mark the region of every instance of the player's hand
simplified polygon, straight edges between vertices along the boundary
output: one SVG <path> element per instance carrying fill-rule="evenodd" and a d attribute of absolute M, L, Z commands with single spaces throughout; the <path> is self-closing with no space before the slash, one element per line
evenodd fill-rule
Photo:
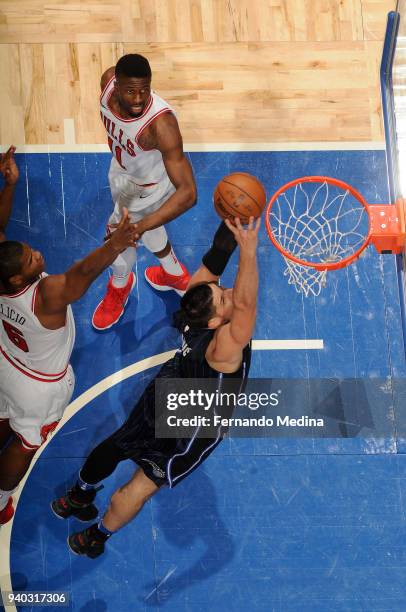
<path fill-rule="evenodd" d="M 136 247 L 136 231 L 135 224 L 130 222 L 129 214 L 127 208 L 123 207 L 121 221 L 117 224 L 115 224 L 116 229 L 111 235 L 108 241 L 114 249 L 120 252 L 124 251 L 127 247 Z"/>
<path fill-rule="evenodd" d="M 10 146 L 6 153 L 1 154 L 0 161 L 0 172 L 3 174 L 6 184 L 12 186 L 16 184 L 19 178 L 19 171 L 16 163 L 14 158 L 15 146 Z"/>
<path fill-rule="evenodd" d="M 239 218 L 235 217 L 233 224 L 229 219 L 225 219 L 225 223 L 233 234 L 238 245 L 239 245 L 241 253 L 245 253 L 248 255 L 255 255 L 258 243 L 258 234 L 261 222 L 260 216 L 254 225 L 254 217 L 250 217 L 248 225 L 243 227 Z"/>
<path fill-rule="evenodd" d="M 145 220 L 141 219 L 143 220 L 138 221 L 135 223 L 136 239 L 139 240 L 142 236 L 145 231 L 147 231 L 144 223 L 142 222 Z"/>
<path fill-rule="evenodd" d="M 147 231 L 143 223 L 143 219 L 133 224 L 134 225 L 135 235 L 135 239 L 138 241 L 142 236 L 145 231 Z M 109 228 L 114 230 L 119 227 L 120 223 L 116 223 L 112 224 L 109 224 Z"/>

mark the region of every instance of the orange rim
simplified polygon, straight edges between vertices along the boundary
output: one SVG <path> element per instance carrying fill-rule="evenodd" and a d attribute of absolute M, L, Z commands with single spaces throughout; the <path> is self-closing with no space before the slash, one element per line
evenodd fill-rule
<path fill-rule="evenodd" d="M 306 176 L 298 178 L 287 183 L 277 190 L 271 198 L 267 206 L 265 219 L 267 232 L 270 239 L 274 246 L 281 252 L 283 256 L 301 265 L 313 268 L 320 271 L 340 269 L 345 267 L 357 259 L 370 242 L 372 230 L 370 213 L 368 204 L 360 193 L 350 185 L 339 179 L 325 176 Z M 328 183 L 347 191 L 364 206 L 368 215 L 368 232 L 365 238 L 365 242 L 351 255 L 338 262 L 326 263 L 319 263 L 309 262 L 301 259 L 292 254 L 279 244 L 274 236 L 270 221 L 270 215 L 272 207 L 275 202 L 280 195 L 289 189 L 299 184 L 311 182 Z"/>

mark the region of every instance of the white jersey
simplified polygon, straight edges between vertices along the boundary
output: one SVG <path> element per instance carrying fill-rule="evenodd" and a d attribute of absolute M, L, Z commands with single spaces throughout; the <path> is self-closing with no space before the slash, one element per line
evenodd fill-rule
<path fill-rule="evenodd" d="M 3 355 L 12 365 L 23 373 L 37 380 L 49 382 L 59 380 L 64 376 L 67 370 L 75 338 L 75 326 L 71 306 L 67 307 L 66 321 L 64 327 L 54 330 L 47 329 L 40 322 L 34 312 L 38 286 L 41 278 L 14 294 L 0 295 L 0 349 Z"/>
<path fill-rule="evenodd" d="M 106 86 L 100 97 L 100 110 L 101 118 L 108 135 L 108 143 L 115 159 L 116 169 L 129 174 L 141 185 L 156 184 L 168 178 L 161 154 L 158 150 L 143 150 L 139 143 L 139 139 L 143 131 L 159 116 L 165 113 L 170 112 L 176 115 L 174 109 L 164 100 L 156 94 L 152 92 L 141 116 L 131 119 L 124 119 L 117 115 L 109 108 L 108 103 L 113 92 L 115 76 L 113 76 Z"/>

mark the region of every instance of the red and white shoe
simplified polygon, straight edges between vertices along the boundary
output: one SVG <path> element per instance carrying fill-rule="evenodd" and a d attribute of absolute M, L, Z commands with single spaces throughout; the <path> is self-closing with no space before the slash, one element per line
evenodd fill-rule
<path fill-rule="evenodd" d="M 92 319 L 92 326 L 98 330 L 104 330 L 109 328 L 115 324 L 120 318 L 124 312 L 129 296 L 136 282 L 135 274 L 132 271 L 126 286 L 122 288 L 115 288 L 112 283 L 112 278 L 110 278 L 105 296 L 95 309 Z"/>
<path fill-rule="evenodd" d="M 0 525 L 3 525 L 10 521 L 14 514 L 13 500 L 11 496 L 10 496 L 8 500 L 7 504 L 4 509 L 0 511 Z"/>
<path fill-rule="evenodd" d="M 145 271 L 145 277 L 148 283 L 155 289 L 159 291 L 164 291 L 173 290 L 181 296 L 183 296 L 191 277 L 184 265 L 180 263 L 183 271 L 183 274 L 179 276 L 168 274 L 161 265 L 147 267 Z"/>

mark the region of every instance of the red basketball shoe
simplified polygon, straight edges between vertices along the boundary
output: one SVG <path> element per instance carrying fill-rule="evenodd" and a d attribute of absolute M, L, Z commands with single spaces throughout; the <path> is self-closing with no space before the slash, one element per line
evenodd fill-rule
<path fill-rule="evenodd" d="M 10 496 L 8 500 L 7 504 L 4 509 L 0 511 L 0 525 L 3 525 L 10 521 L 14 514 L 14 508 L 12 504 L 13 500 L 11 496 Z"/>
<path fill-rule="evenodd" d="M 183 296 L 190 280 L 190 276 L 184 265 L 180 263 L 183 271 L 183 274 L 179 276 L 170 274 L 165 271 L 161 265 L 148 267 L 145 271 L 145 277 L 148 283 L 156 290 L 163 291 L 173 290 L 181 296 Z"/>
<path fill-rule="evenodd" d="M 92 319 L 92 326 L 99 330 L 104 330 L 109 328 L 112 326 L 119 320 L 123 313 L 130 294 L 135 284 L 136 280 L 135 274 L 132 271 L 126 286 L 122 288 L 115 288 L 112 283 L 112 278 L 110 278 L 104 298 L 98 305 L 94 312 Z"/>

